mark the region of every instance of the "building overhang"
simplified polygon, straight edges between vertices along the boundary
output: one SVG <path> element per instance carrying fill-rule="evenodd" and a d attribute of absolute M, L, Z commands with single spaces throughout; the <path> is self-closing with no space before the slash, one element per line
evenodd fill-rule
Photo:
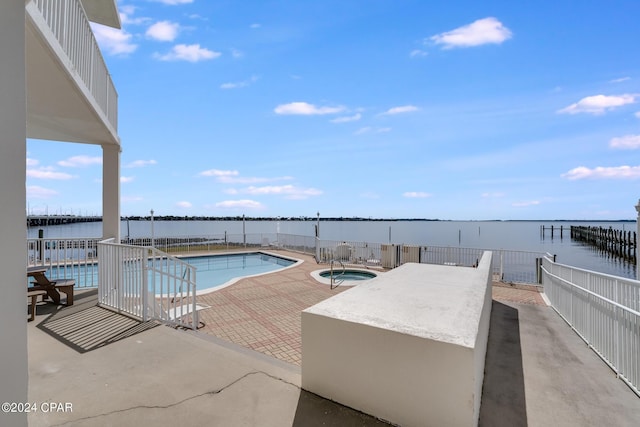
<path fill-rule="evenodd" d="M 80 64 L 74 64 L 47 28 L 46 23 L 33 8 L 27 16 L 25 28 L 27 115 L 27 138 L 107 145 L 113 144 L 120 145 L 117 129 L 117 109 L 114 118 L 110 120 L 103 105 L 99 104 L 96 95 L 105 98 L 109 98 L 108 85 L 96 84 L 97 90 L 93 94 L 87 86 L 87 81 L 82 79 L 77 68 Z M 95 52 L 87 51 L 81 58 L 95 57 Z M 117 108 L 117 96 L 115 91 L 111 97 Z M 113 3 L 113 1 L 93 1 L 97 3 Z"/>
<path fill-rule="evenodd" d="M 121 22 L 117 6 L 117 0 L 80 0 L 90 21 L 111 27 L 121 29 Z"/>

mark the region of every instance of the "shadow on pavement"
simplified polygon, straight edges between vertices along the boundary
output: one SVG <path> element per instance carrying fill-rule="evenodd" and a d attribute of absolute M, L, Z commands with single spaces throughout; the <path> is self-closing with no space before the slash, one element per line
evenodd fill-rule
<path fill-rule="evenodd" d="M 38 324 L 37 328 L 78 352 L 83 353 L 90 351 L 158 326 L 157 322 L 142 322 L 107 309 L 97 306 L 97 289 L 77 294 L 74 305 L 68 307 L 64 307 L 49 303 L 38 307 L 38 314 L 48 314 L 47 318 Z"/>
<path fill-rule="evenodd" d="M 518 310 L 493 300 L 485 366 L 485 372 L 479 422 L 479 426 L 493 426 L 502 425 L 514 427 L 527 426 L 527 418 L 524 379 Z"/>

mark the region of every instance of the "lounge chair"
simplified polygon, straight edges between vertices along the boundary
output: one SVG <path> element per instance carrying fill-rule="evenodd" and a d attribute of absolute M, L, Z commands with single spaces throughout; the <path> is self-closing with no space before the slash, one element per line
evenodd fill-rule
<path fill-rule="evenodd" d="M 42 266 L 35 266 L 27 268 L 27 275 L 34 278 L 36 280 L 29 289 L 29 291 L 37 291 L 41 290 L 46 291 L 47 295 L 53 299 L 55 303 L 60 303 L 60 297 L 59 292 L 66 294 L 66 305 L 73 305 L 74 299 L 74 291 L 75 281 L 72 279 L 57 279 L 51 280 L 44 274 L 47 268 Z"/>
<path fill-rule="evenodd" d="M 46 296 L 47 292 L 44 290 L 28 290 L 27 295 L 30 299 L 30 316 L 29 321 L 33 321 L 35 318 L 37 299 L 40 296 Z"/>

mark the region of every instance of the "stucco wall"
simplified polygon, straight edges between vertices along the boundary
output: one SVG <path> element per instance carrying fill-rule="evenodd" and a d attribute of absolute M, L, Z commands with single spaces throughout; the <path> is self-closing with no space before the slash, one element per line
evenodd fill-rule
<path fill-rule="evenodd" d="M 406 264 L 377 278 L 309 308 L 302 313 L 302 387 L 309 391 L 383 419 L 405 426 L 441 425 L 454 426 L 473 426 L 478 422 L 491 303 L 490 268 L 491 254 L 487 252 L 477 268 L 413 264 Z"/>

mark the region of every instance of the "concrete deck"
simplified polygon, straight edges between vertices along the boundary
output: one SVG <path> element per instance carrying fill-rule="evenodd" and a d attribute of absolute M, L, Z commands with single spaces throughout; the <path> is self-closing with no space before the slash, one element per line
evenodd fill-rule
<path fill-rule="evenodd" d="M 30 379 L 29 400 L 40 407 L 45 402 L 70 403 L 72 411 L 48 413 L 39 410 L 29 415 L 30 426 L 68 425 L 73 426 L 205 425 L 262 426 L 341 426 L 386 425 L 381 421 L 300 390 L 300 367 L 266 354 L 293 354 L 291 343 L 300 324 L 299 304 L 309 306 L 317 303 L 318 293 L 332 294 L 310 278 L 309 272 L 319 268 L 313 260 L 302 257 L 307 261 L 295 269 L 240 281 L 202 302 L 213 307 L 200 312 L 208 330 L 248 344 L 244 347 L 204 332 L 192 333 L 150 323 L 143 324 L 95 306 L 95 292 L 78 292 L 74 306 L 61 308 L 47 303 L 38 305 L 36 320 L 28 325 Z M 480 414 L 480 425 L 539 426 L 636 426 L 640 424 L 640 400 L 579 338 L 553 310 L 543 305 L 539 293 L 505 285 L 493 285 L 494 300 L 485 368 L 485 379 Z M 270 331 L 271 346 L 259 342 L 260 330 Z M 255 324 L 256 319 L 266 319 L 271 323 L 262 329 Z M 287 312 L 291 320 L 278 319 L 277 312 Z M 236 318 L 218 313 L 221 305 Z M 265 354 L 252 350 L 251 346 L 263 349 Z"/>

